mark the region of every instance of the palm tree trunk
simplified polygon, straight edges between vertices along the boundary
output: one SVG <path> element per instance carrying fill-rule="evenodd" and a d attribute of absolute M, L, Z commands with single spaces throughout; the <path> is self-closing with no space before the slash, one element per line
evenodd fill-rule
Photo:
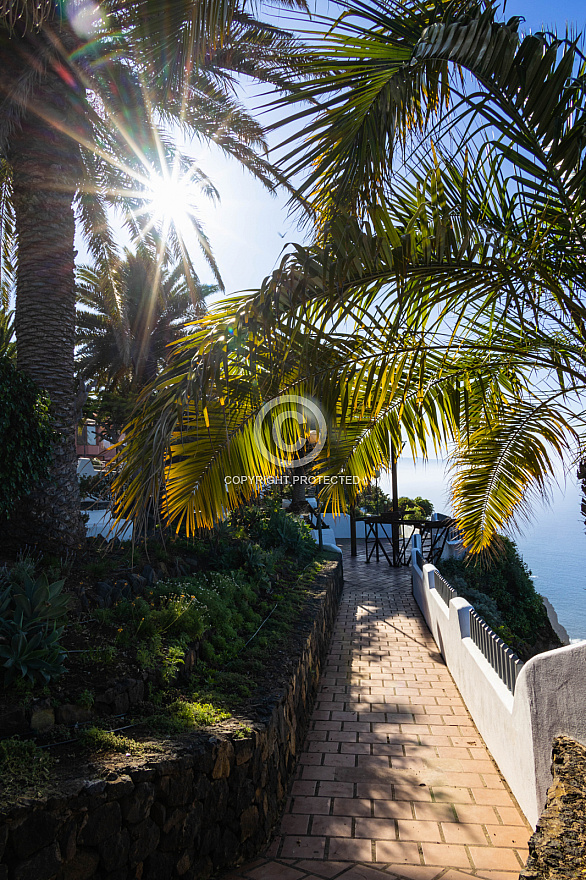
<path fill-rule="evenodd" d="M 80 514 L 79 491 L 76 470 L 75 437 L 77 417 L 75 409 L 74 364 L 75 319 L 74 246 L 75 225 L 72 204 L 80 158 L 77 144 L 60 129 L 60 108 L 67 104 L 58 98 L 65 86 L 56 75 L 49 75 L 47 87 L 36 105 L 43 113 L 42 101 L 45 96 L 49 120 L 31 111 L 23 120 L 21 129 L 11 140 L 11 153 L 18 246 L 17 291 L 16 304 L 17 366 L 49 393 L 56 436 L 53 449 L 54 456 L 50 477 L 26 501 L 26 515 L 13 518 L 12 534 L 22 542 L 47 546 L 78 547 L 84 533 Z"/>

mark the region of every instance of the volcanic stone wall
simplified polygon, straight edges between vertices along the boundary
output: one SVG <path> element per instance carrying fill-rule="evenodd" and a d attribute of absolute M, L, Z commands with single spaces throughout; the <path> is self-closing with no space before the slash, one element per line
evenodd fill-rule
<path fill-rule="evenodd" d="M 586 747 L 568 737 L 559 737 L 554 740 L 552 770 L 553 782 L 548 791 L 546 805 L 534 833 L 529 842 L 529 857 L 525 868 L 520 875 L 520 880 L 574 880 L 586 876 Z"/>
<path fill-rule="evenodd" d="M 314 585 L 321 589 L 316 606 L 316 614 L 303 637 L 298 661 L 280 696 L 266 699 L 263 717 L 252 718 L 237 735 L 225 734 L 218 728 L 193 734 L 157 759 L 109 772 L 103 779 L 80 780 L 59 795 L 23 803 L 0 815 L 0 880 L 170 880 L 177 877 L 204 880 L 216 870 L 253 857 L 267 842 L 280 813 L 310 715 L 321 665 L 327 651 L 343 584 L 341 563 L 331 563 Z"/>

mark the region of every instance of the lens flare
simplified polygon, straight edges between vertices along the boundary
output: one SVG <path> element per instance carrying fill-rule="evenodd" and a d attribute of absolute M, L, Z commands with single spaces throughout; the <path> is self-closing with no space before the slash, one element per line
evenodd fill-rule
<path fill-rule="evenodd" d="M 106 22 L 105 14 L 93 0 L 68 0 L 66 7 L 66 13 L 70 24 L 77 36 L 83 39 L 90 39 L 96 36 L 103 28 Z"/>

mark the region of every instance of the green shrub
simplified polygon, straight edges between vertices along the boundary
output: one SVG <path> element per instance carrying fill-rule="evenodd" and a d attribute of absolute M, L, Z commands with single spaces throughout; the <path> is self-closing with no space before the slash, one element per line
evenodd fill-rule
<path fill-rule="evenodd" d="M 211 726 L 229 718 L 230 714 L 216 708 L 210 703 L 190 702 L 179 700 L 169 706 L 169 712 L 172 717 L 180 722 L 184 727 L 190 727 Z"/>
<path fill-rule="evenodd" d="M 438 565 L 439 570 L 461 595 L 468 600 L 501 638 L 517 652 L 523 660 L 532 656 L 531 649 L 543 631 L 550 631 L 547 612 L 541 598 L 536 592 L 529 570 L 519 555 L 515 543 L 500 535 L 498 551 L 489 561 L 479 559 L 443 560 Z M 550 636 L 555 640 L 555 633 Z"/>
<path fill-rule="evenodd" d="M 95 702 L 95 697 L 92 691 L 88 689 L 84 689 L 78 696 L 76 701 L 77 705 L 78 705 L 89 710 L 92 708 Z"/>
<path fill-rule="evenodd" d="M 18 370 L 8 356 L 0 356 L 0 447 L 2 451 L 0 458 L 0 516 L 9 517 L 15 505 L 32 491 L 39 482 L 47 476 L 52 459 L 51 447 L 54 434 L 49 413 L 49 399 L 26 374 Z"/>

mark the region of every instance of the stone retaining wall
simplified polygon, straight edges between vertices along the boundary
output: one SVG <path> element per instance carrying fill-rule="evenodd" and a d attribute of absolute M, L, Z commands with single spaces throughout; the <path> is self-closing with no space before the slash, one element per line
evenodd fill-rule
<path fill-rule="evenodd" d="M 559 737 L 554 740 L 552 769 L 553 783 L 548 790 L 546 806 L 540 818 L 535 832 L 529 842 L 529 857 L 525 868 L 520 875 L 520 880 L 574 880 L 586 876 L 586 747 L 567 737 Z"/>
<path fill-rule="evenodd" d="M 326 655 L 342 588 L 342 564 L 332 562 L 314 585 L 323 588 L 316 603 L 316 615 L 303 634 L 298 662 L 280 697 L 265 702 L 265 717 L 244 722 L 250 727 L 241 737 L 206 731 L 197 732 L 160 758 L 108 773 L 105 779 L 81 780 L 61 795 L 37 800 L 0 815 L 0 880 L 165 880 L 177 877 L 204 880 L 216 870 L 253 857 L 266 843 L 279 814 L 310 715 L 321 665 Z"/>

